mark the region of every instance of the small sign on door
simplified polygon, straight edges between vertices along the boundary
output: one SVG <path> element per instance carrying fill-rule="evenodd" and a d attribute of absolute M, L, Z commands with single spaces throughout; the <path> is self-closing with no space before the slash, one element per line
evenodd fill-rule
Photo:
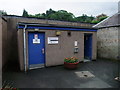
<path fill-rule="evenodd" d="M 38 39 L 38 34 L 34 34 L 33 44 L 34 43 L 35 44 L 39 44 L 40 43 L 40 39 Z"/>

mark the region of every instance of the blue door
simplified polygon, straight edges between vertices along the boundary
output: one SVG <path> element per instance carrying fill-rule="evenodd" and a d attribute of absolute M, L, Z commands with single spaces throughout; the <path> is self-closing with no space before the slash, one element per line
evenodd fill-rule
<path fill-rule="evenodd" d="M 45 34 L 43 33 L 37 33 L 39 32 L 33 33 L 29 32 L 28 35 L 28 57 L 29 61 L 28 59 L 29 63 L 29 69 L 40 68 L 44 66 L 45 60 Z"/>
<path fill-rule="evenodd" d="M 84 58 L 87 59 L 91 60 L 92 58 L 92 34 L 84 34 Z"/>

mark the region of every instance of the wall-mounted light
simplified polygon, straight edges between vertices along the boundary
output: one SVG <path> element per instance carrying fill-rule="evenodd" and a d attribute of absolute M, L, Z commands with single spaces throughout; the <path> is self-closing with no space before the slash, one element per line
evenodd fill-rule
<path fill-rule="evenodd" d="M 61 31 L 56 31 L 55 35 L 56 33 L 56 36 L 60 36 L 61 35 Z"/>
<path fill-rule="evenodd" d="M 71 31 L 68 31 L 67 35 L 68 33 L 68 36 L 71 36 Z"/>
<path fill-rule="evenodd" d="M 39 31 L 39 29 L 37 28 L 33 29 L 36 31 Z"/>

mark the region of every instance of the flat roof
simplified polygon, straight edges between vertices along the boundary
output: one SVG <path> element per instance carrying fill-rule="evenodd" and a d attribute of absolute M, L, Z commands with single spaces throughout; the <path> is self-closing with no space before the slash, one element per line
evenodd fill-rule
<path fill-rule="evenodd" d="M 44 26 L 49 26 L 47 25 L 52 26 L 66 27 L 82 28 L 94 28 L 92 26 L 96 24 L 87 23 L 75 22 L 66 21 L 54 20 L 45 19 L 35 18 L 31 17 L 33 18 L 29 17 L 25 18 L 27 17 L 16 16 L 6 15 L 8 16 L 3 16 L 4 18 L 15 19 L 17 20 L 17 23 L 27 23 L 25 24 L 29 23 L 36 24 L 40 24 Z"/>
<path fill-rule="evenodd" d="M 46 19 L 34 17 L 26 17 L 14 15 L 5 15 L 2 17 L 6 17 L 19 18 L 23 18 L 34 19 L 47 20 L 55 21 L 68 22 L 76 23 L 87 24 L 95 25 L 96 24 L 83 22 L 74 21 L 70 21 L 58 20 L 50 19 Z"/>
<path fill-rule="evenodd" d="M 94 28 L 82 28 L 78 27 L 80 28 L 70 27 L 62 27 L 49 25 L 33 24 L 29 23 L 25 24 L 27 23 L 18 23 L 18 24 L 17 28 L 20 29 L 24 29 L 26 24 L 26 27 L 27 25 L 26 29 L 39 29 L 52 30 L 60 30 L 73 31 L 90 31 L 95 32 L 98 30 Z"/>

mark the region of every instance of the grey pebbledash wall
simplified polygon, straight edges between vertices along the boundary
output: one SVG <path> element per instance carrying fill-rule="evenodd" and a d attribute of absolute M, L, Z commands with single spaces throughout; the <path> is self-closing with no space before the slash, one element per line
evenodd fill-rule
<path fill-rule="evenodd" d="M 119 55 L 118 50 L 118 44 L 119 46 L 118 39 L 119 34 L 118 36 L 119 32 L 118 34 L 119 27 L 109 27 L 107 28 L 102 28 L 98 30 L 97 35 L 97 56 L 100 58 L 112 59 L 116 59 L 117 60 L 118 55 L 119 57 L 118 53 Z"/>
<path fill-rule="evenodd" d="M 56 36 L 55 33 L 57 31 L 53 30 L 39 30 L 39 32 L 44 32 L 45 34 L 45 45 L 46 49 L 45 56 L 46 54 L 45 58 L 46 56 L 45 63 L 46 61 L 45 66 L 49 66 L 62 65 L 64 62 L 64 58 L 72 56 L 74 56 L 80 59 L 79 60 L 79 61 L 83 61 L 84 59 L 84 34 L 87 33 L 91 33 L 92 35 L 92 60 L 95 60 L 96 58 L 96 41 L 97 43 L 96 39 L 97 35 L 96 37 L 96 32 L 92 32 L 76 31 L 71 31 L 71 36 L 69 36 L 67 35 L 68 31 L 61 31 L 61 35 L 57 37 L 59 38 L 59 44 L 55 45 L 49 45 L 47 39 L 47 38 L 52 36 L 52 37 Z M 19 54 L 20 68 L 23 72 L 24 69 L 24 60 L 23 51 L 24 53 L 23 48 L 23 31 L 24 30 L 20 29 L 18 31 L 18 48 Z M 74 41 L 76 41 L 77 39 L 78 43 L 79 52 L 75 54 L 74 51 Z M 28 36 L 28 32 L 32 31 L 33 33 L 34 31 L 34 29 L 28 29 L 26 35 L 27 38 Z M 27 53 L 27 67 L 28 65 L 28 51 Z M 27 49 L 28 47 L 28 41 L 27 43 Z M 27 68 L 28 70 L 28 67 Z"/>
<path fill-rule="evenodd" d="M 4 21 L 4 23 L 2 19 L 2 24 L 0 22 L 0 28 L 2 28 L 3 29 L 0 29 L 2 33 L 0 33 L 0 37 L 2 37 L 0 43 L 2 43 L 0 47 L 0 53 L 2 53 L 2 57 L 0 57 L 0 59 L 4 62 L 3 64 L 4 66 L 6 62 L 9 62 L 11 66 L 12 65 L 17 65 L 18 68 L 20 66 L 21 71 L 22 70 L 24 70 L 24 66 L 23 49 L 23 29 L 18 29 L 17 27 L 18 23 L 28 23 L 46 25 L 58 26 L 81 28 L 85 28 L 92 29 L 93 24 L 80 23 L 74 22 L 57 21 L 53 20 L 47 20 L 32 18 L 15 17 L 13 16 L 3 16 L 3 18 L 7 21 Z M 93 40 L 92 41 L 92 59 L 96 59 L 96 41 L 97 37 L 96 30 L 95 32 L 89 31 L 71 31 L 71 37 L 70 37 L 66 34 L 69 32 L 64 30 L 62 31 L 61 32 L 61 36 L 60 34 L 59 39 L 60 41 L 58 45 L 48 45 L 47 40 L 47 38 L 51 36 L 55 36 L 55 34 L 56 30 L 46 30 L 42 29 L 44 30 L 39 30 L 39 32 L 44 32 L 45 34 L 45 38 L 46 56 L 46 66 L 50 66 L 63 64 L 64 57 L 65 58 L 71 56 L 75 56 L 79 58 L 80 61 L 83 61 L 84 57 L 84 33 L 91 33 L 92 35 Z M 78 41 L 79 53 L 74 54 L 73 52 L 74 50 L 74 41 L 76 40 Z M 26 31 L 34 31 L 34 29 L 29 29 Z M 1 21 L 2 18 L 0 18 Z M 20 64 L 15 64 L 18 63 Z M 3 28 L 1 27 L 5 27 Z"/>
<path fill-rule="evenodd" d="M 0 18 L 0 88 L 2 88 L 2 18 Z"/>
<path fill-rule="evenodd" d="M 8 53 L 7 49 L 8 51 L 7 44 L 8 46 L 7 41 L 7 21 L 5 19 L 1 18 L 0 19 L 0 64 L 2 64 L 2 67 L 0 67 L 0 71 L 2 68 L 3 67 L 4 67 L 7 62 L 7 51 Z"/>
<path fill-rule="evenodd" d="M 7 46 L 7 24 L 6 20 L 0 17 L 0 88 L 2 88 L 2 73 L 3 69 L 2 71 L 3 67 L 5 67 L 5 65 L 7 62 L 7 49 L 8 51 Z"/>

